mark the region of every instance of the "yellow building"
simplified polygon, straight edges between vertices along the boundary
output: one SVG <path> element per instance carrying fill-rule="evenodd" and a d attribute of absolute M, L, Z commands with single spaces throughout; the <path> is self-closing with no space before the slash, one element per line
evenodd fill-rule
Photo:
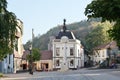
<path fill-rule="evenodd" d="M 37 61 L 36 64 L 36 69 L 40 71 L 48 71 L 53 70 L 53 69 L 52 65 L 53 67 L 52 59 L 52 51 L 50 50 L 44 50 L 46 51 L 42 51 L 40 52 L 41 56 L 40 61 Z"/>

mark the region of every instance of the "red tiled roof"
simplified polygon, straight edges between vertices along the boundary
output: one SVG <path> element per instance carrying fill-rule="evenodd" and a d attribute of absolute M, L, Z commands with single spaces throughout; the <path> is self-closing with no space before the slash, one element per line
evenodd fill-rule
<path fill-rule="evenodd" d="M 112 41 L 112 42 L 101 45 L 94 48 L 95 49 L 103 49 L 112 48 L 110 49 L 115 48 L 117 47 L 117 43 L 114 41 Z"/>
<path fill-rule="evenodd" d="M 41 51 L 40 53 L 41 55 L 40 60 L 51 60 L 52 58 L 52 51 L 50 50 L 44 50 L 46 51 Z M 27 51 L 24 51 L 22 58 L 25 59 L 26 59 L 26 56 L 30 53 L 29 50 L 25 50 Z"/>
<path fill-rule="evenodd" d="M 40 60 L 52 60 L 52 51 L 50 50 L 44 50 L 46 51 L 41 51 L 41 56 Z"/>

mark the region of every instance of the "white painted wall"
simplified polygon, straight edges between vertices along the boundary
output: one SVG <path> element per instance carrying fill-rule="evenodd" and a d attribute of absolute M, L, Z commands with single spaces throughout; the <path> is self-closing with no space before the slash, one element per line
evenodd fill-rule
<path fill-rule="evenodd" d="M 98 52 L 94 51 L 95 54 L 93 56 L 93 61 L 96 62 L 101 62 L 105 60 L 106 60 L 107 56 L 108 57 L 107 53 L 107 49 L 100 49 L 102 50 L 98 50 L 96 51 Z"/>
<path fill-rule="evenodd" d="M 84 65 L 84 52 L 82 48 L 81 49 L 81 44 L 79 40 L 73 39 L 70 41 L 71 40 L 65 37 L 62 37 L 61 41 L 60 39 L 54 39 L 53 42 L 53 68 L 62 68 L 63 64 L 64 65 L 68 68 L 72 68 L 83 67 Z M 56 48 L 60 48 L 60 56 L 56 56 L 55 53 L 56 55 Z M 60 66 L 55 66 L 55 60 L 60 60 Z M 70 48 L 73 48 L 74 54 L 73 56 L 70 56 Z M 70 66 L 70 60 L 74 60 L 74 65 L 72 66 Z"/>

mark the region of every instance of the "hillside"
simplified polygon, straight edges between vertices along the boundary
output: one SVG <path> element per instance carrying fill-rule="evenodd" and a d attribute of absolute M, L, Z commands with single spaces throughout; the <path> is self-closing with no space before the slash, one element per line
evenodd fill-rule
<path fill-rule="evenodd" d="M 93 28 L 92 24 L 97 22 L 101 20 L 97 19 L 99 20 L 95 19 L 93 19 L 89 21 L 84 20 L 79 22 L 77 22 L 70 24 L 67 25 L 67 29 L 73 32 L 77 39 L 81 40 L 81 41 L 84 46 L 85 42 L 84 43 L 85 40 L 85 36 L 90 32 L 91 32 L 94 27 Z M 52 36 L 56 36 L 58 34 L 62 27 L 62 25 L 55 27 L 51 29 L 45 34 L 41 35 L 42 36 L 39 35 L 35 37 L 33 43 L 33 47 L 38 48 L 41 50 L 46 50 L 49 42 L 49 37 Z M 25 49 L 29 49 L 28 48 L 31 42 L 29 40 L 24 46 Z"/>

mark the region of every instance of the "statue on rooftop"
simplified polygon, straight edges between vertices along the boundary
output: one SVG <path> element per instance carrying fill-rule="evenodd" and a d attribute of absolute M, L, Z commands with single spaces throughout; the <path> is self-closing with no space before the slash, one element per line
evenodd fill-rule
<path fill-rule="evenodd" d="M 65 21 L 66 23 L 66 19 L 62 20 L 64 21 L 63 26 L 63 32 L 66 32 L 67 28 L 66 27 Z"/>

